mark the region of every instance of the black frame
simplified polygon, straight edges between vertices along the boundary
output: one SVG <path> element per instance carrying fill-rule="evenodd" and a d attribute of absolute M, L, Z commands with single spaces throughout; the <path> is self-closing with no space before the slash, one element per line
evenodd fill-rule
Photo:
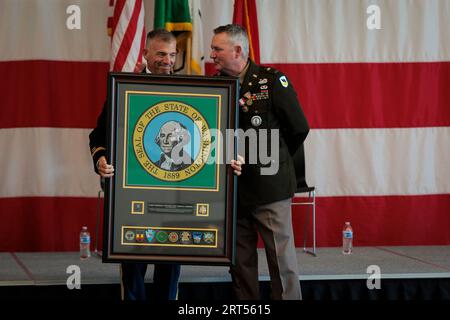
<path fill-rule="evenodd" d="M 103 262 L 135 262 L 222 265 L 228 266 L 235 263 L 235 236 L 236 204 L 237 200 L 236 187 L 237 179 L 233 172 L 231 166 L 222 167 L 224 179 L 216 179 L 220 182 L 217 190 L 225 198 L 223 217 L 223 233 L 215 232 L 216 242 L 222 243 L 224 247 L 216 249 L 214 254 L 209 253 L 207 248 L 203 254 L 193 254 L 191 249 L 186 249 L 182 246 L 170 249 L 170 253 L 154 252 L 145 252 L 153 249 L 149 243 L 147 248 L 134 248 L 130 251 L 142 249 L 138 252 L 122 252 L 127 249 L 124 245 L 124 228 L 122 225 L 122 234 L 117 235 L 117 228 L 115 219 L 129 213 L 122 213 L 115 209 L 121 201 L 118 190 L 126 184 L 120 185 L 121 167 L 117 165 L 119 157 L 127 152 L 124 145 L 125 139 L 121 143 L 118 133 L 119 121 L 127 121 L 120 118 L 124 115 L 117 110 L 127 105 L 121 94 L 123 94 L 124 86 L 141 90 L 147 88 L 161 87 L 171 91 L 195 89 L 206 93 L 212 90 L 224 90 L 227 103 L 223 103 L 223 111 L 227 118 L 220 121 L 227 125 L 221 128 L 223 136 L 223 146 L 232 145 L 235 156 L 237 152 L 236 141 L 227 141 L 226 129 L 234 129 L 238 127 L 238 99 L 239 83 L 237 77 L 219 77 L 168 75 L 159 75 L 128 73 L 109 73 L 107 102 L 108 110 L 107 117 L 108 121 L 107 136 L 108 163 L 112 163 L 115 168 L 115 176 L 106 180 L 105 191 L 103 251 Z M 190 192 L 188 191 L 175 191 L 165 190 L 159 192 Z M 142 191 L 149 195 L 154 191 Z M 126 128 L 121 131 L 126 133 Z M 116 242 L 121 241 L 121 246 Z M 126 174 L 122 171 L 122 177 Z M 186 255 L 183 250 L 188 251 Z M 124 249 L 115 249 L 119 247 Z"/>

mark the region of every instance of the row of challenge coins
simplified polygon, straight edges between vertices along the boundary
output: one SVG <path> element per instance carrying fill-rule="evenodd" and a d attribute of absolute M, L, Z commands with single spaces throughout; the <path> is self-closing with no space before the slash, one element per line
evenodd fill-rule
<path fill-rule="evenodd" d="M 209 231 L 166 230 L 148 229 L 134 229 L 126 228 L 124 234 L 124 239 L 126 243 L 142 243 L 165 244 L 169 245 L 173 244 L 182 245 L 212 245 L 215 241 L 215 232 Z"/>

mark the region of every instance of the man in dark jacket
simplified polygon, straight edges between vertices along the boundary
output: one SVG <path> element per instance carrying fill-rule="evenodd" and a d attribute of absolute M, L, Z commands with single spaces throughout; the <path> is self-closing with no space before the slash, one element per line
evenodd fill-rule
<path fill-rule="evenodd" d="M 292 224 L 290 203 L 296 189 L 296 178 L 292 157 L 305 139 L 309 131 L 309 126 L 297 99 L 297 95 L 285 75 L 274 69 L 255 64 L 249 57 L 249 44 L 246 30 L 238 25 L 227 25 L 215 28 L 211 46 L 211 57 L 219 74 L 239 77 L 241 85 L 240 92 L 239 128 L 246 132 L 253 131 L 258 141 L 251 143 L 241 142 L 245 147 L 245 160 L 246 164 L 238 183 L 237 242 L 236 264 L 231 270 L 234 291 L 238 299 L 260 299 L 259 293 L 257 251 L 258 231 L 264 242 L 271 279 L 273 299 L 302 299 L 298 274 L 298 269 Z M 277 157 L 265 163 L 261 157 L 263 148 L 268 151 L 271 147 Z M 254 154 L 258 161 L 251 161 Z M 277 169 L 271 172 L 270 167 Z"/>
<path fill-rule="evenodd" d="M 148 33 L 147 38 L 147 45 L 143 52 L 147 63 L 144 72 L 156 74 L 171 74 L 174 65 L 176 56 L 176 39 L 173 34 L 163 29 L 157 29 Z M 93 159 L 96 172 L 101 176 L 106 178 L 114 176 L 114 170 L 113 166 L 107 163 L 106 156 L 107 152 L 106 147 L 106 125 L 107 121 L 106 116 L 106 105 L 105 105 L 97 121 L 97 127 L 89 134 L 91 152 Z M 147 264 L 143 263 L 121 263 L 121 272 L 122 299 L 129 300 L 146 300 L 145 283 L 145 275 L 147 268 Z M 180 265 L 174 264 L 155 264 L 153 280 L 157 299 L 165 300 L 174 300 L 177 298 L 178 286 L 178 281 L 180 273 Z"/>

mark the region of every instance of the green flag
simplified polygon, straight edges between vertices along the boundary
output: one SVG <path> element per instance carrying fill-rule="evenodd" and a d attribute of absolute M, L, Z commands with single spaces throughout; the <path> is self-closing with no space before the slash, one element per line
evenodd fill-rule
<path fill-rule="evenodd" d="M 190 12 L 189 8 L 189 4 L 188 0 L 155 0 L 155 5 L 154 28 L 163 28 L 169 31 L 192 31 L 192 25 Z"/>

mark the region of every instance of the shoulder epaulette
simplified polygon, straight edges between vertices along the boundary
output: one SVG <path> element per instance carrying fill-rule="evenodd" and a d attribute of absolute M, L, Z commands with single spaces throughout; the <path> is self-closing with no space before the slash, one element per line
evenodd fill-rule
<path fill-rule="evenodd" d="M 265 67 L 263 68 L 264 72 L 276 75 L 281 73 L 278 70 L 271 67 Z"/>

